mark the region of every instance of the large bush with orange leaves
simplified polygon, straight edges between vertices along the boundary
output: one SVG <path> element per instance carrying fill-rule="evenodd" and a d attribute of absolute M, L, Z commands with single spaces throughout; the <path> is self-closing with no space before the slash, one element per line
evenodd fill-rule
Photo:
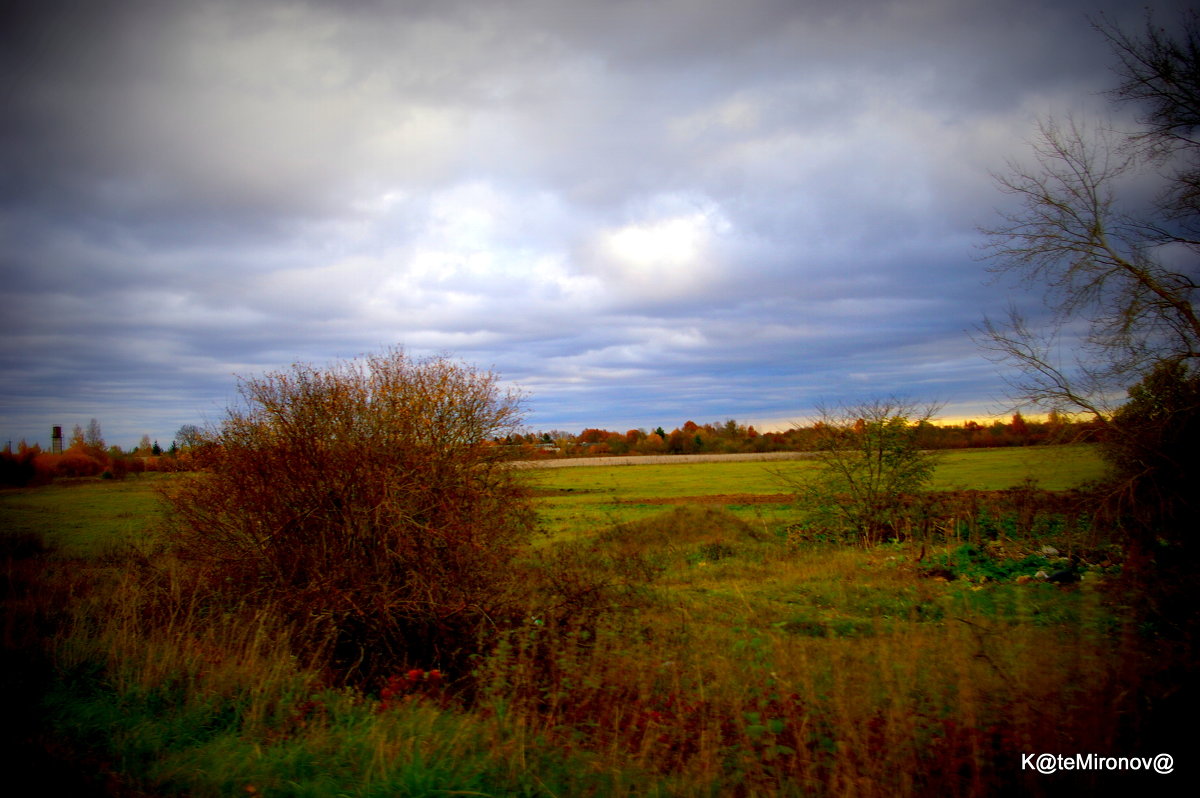
<path fill-rule="evenodd" d="M 400 666 L 463 668 L 483 629 L 515 611 L 511 557 L 528 538 L 536 521 L 526 491 L 488 440 L 514 431 L 520 421 L 520 397 L 501 388 L 497 376 L 445 358 L 414 359 L 394 349 L 323 369 L 303 365 L 240 383 L 241 405 L 228 410 L 221 423 L 209 431 L 203 470 L 183 480 L 168 498 L 174 510 L 174 538 L 183 557 L 200 564 L 215 593 L 285 611 L 297 623 L 294 638 L 310 654 L 320 652 L 333 670 L 351 681 L 371 680 Z"/>

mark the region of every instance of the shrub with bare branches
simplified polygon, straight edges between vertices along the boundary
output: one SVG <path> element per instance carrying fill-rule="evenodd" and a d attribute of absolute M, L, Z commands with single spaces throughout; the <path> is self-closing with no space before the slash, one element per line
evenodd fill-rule
<path fill-rule="evenodd" d="M 906 496 L 925 490 L 936 466 L 937 456 L 921 447 L 921 432 L 940 409 L 937 404 L 922 405 L 893 397 L 866 401 L 834 408 L 820 407 L 818 423 L 814 427 L 814 456 L 820 466 L 816 478 L 801 479 L 777 471 L 777 477 L 797 492 L 809 508 L 808 522 L 820 528 L 831 537 L 872 545 L 895 535 L 904 515 Z"/>
<path fill-rule="evenodd" d="M 527 539 L 536 522 L 525 489 L 489 440 L 512 430 L 520 423 L 520 396 L 501 387 L 497 376 L 443 357 L 415 360 L 396 348 L 322 369 L 304 364 L 240 383 L 243 406 L 230 408 L 219 425 L 207 432 L 203 471 L 184 480 L 167 498 L 175 512 L 175 539 L 182 555 L 203 565 L 215 590 L 266 607 L 285 607 L 308 654 L 322 650 L 330 667 L 344 679 L 366 681 L 401 666 L 453 668 L 471 654 L 482 629 L 512 611 L 512 554 Z"/>

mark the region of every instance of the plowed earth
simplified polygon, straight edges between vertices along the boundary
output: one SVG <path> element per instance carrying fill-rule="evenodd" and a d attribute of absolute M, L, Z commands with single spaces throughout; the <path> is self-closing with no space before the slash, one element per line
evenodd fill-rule
<path fill-rule="evenodd" d="M 713 494 L 693 496 L 634 498 L 617 500 L 618 504 L 665 505 L 717 504 L 724 505 L 770 504 L 785 504 L 792 503 L 795 499 L 794 494 Z"/>

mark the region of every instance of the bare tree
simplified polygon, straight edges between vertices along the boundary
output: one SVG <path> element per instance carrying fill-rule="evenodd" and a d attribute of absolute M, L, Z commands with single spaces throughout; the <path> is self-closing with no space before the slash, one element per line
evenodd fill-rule
<path fill-rule="evenodd" d="M 1091 130 L 1073 121 L 1040 123 L 1030 163 L 1009 165 L 1008 172 L 996 178 L 1000 189 L 1016 198 L 1016 208 L 982 231 L 989 237 L 992 272 L 1016 277 L 1020 285 L 1043 289 L 1049 322 L 1039 325 L 1012 309 L 1005 321 L 985 320 L 981 342 L 997 359 L 1015 367 L 1012 383 L 1018 404 L 1088 414 L 1105 427 L 1105 457 L 1113 468 L 1108 504 L 1128 531 L 1131 550 L 1148 551 L 1160 540 L 1185 541 L 1197 511 L 1195 451 L 1200 442 L 1200 242 L 1197 238 L 1200 140 L 1194 136 L 1200 117 L 1200 24 L 1194 11 L 1172 35 L 1148 19 L 1144 34 L 1134 37 L 1106 24 L 1096 26 L 1112 46 L 1121 83 L 1111 94 L 1118 103 L 1136 103 L 1143 111 L 1140 129 L 1129 132 Z"/>
<path fill-rule="evenodd" d="M 192 424 L 183 424 L 175 434 L 174 441 L 178 448 L 186 450 L 198 447 L 205 441 L 204 432 L 199 426 Z"/>
<path fill-rule="evenodd" d="M 940 408 L 937 404 L 923 405 L 892 397 L 817 409 L 815 455 L 820 465 L 817 477 L 795 478 L 776 471 L 777 476 L 796 491 L 809 509 L 808 523 L 833 532 L 836 537 L 849 537 L 865 545 L 878 543 L 897 529 L 905 498 L 925 490 L 937 464 L 936 454 L 922 449 L 920 442 L 921 427 L 932 420 Z"/>
<path fill-rule="evenodd" d="M 1200 14 L 1193 10 L 1184 13 L 1173 35 L 1147 16 L 1141 36 L 1132 36 L 1104 19 L 1094 26 L 1108 41 L 1117 61 L 1115 71 L 1122 82 L 1109 93 L 1117 103 L 1136 105 L 1142 112 L 1138 120 L 1143 128 L 1131 136 L 1132 142 L 1171 170 L 1169 183 L 1159 201 L 1170 219 L 1181 223 L 1192 237 L 1200 231 L 1200 141 L 1196 134 L 1200 121 Z"/>
<path fill-rule="evenodd" d="M 85 434 L 85 440 L 88 447 L 101 453 L 105 448 L 105 441 L 102 432 L 100 423 L 96 418 L 92 418 L 89 422 Z"/>
<path fill-rule="evenodd" d="M 1000 224 L 982 229 L 989 238 L 993 273 L 1015 275 L 1023 287 L 1041 286 L 1051 315 L 1049 324 L 1038 329 L 1014 308 L 1005 321 L 985 320 L 982 344 L 998 358 L 1018 367 L 1013 385 L 1020 400 L 1037 407 L 1087 413 L 1106 423 L 1126 389 L 1162 361 L 1181 361 L 1192 365 L 1200 355 L 1200 317 L 1197 313 L 1197 278 L 1200 243 L 1170 233 L 1151 216 L 1141 216 L 1120 200 L 1119 189 L 1129 187 L 1146 162 L 1124 148 L 1111 132 L 1091 132 L 1075 122 L 1040 124 L 1031 165 L 1010 164 L 1009 172 L 996 178 L 1001 190 L 1018 198 L 1017 210 L 1002 215 Z M 1065 332 L 1079 340 L 1068 355 L 1061 348 Z"/>

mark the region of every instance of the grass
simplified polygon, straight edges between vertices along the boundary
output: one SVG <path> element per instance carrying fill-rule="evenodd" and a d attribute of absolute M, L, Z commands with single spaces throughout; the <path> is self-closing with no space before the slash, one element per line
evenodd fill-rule
<path fill-rule="evenodd" d="M 955 450 L 946 452 L 934 478 L 934 488 L 1000 490 L 1015 486 L 1029 479 L 1035 480 L 1040 487 L 1049 490 L 1066 490 L 1100 478 L 1104 475 L 1104 466 L 1094 445 L 1072 445 L 1068 446 L 1022 447 L 995 449 Z"/>
<path fill-rule="evenodd" d="M 119 481 L 90 479 L 59 480 L 45 487 L 0 490 L 0 518 L 7 533 L 43 536 L 64 557 L 93 557 L 135 544 L 149 534 L 154 521 L 162 513 L 157 492 L 171 474 L 147 474 Z"/>
<path fill-rule="evenodd" d="M 622 739 L 628 760 L 654 771 L 666 767 L 687 783 L 673 787 L 680 794 L 762 793 L 901 794 L 967 788 L 950 773 L 934 774 L 930 753 L 943 745 L 948 769 L 970 771 L 995 788 L 1016 786 L 1021 780 L 1002 760 L 1022 737 L 1051 747 L 1064 744 L 1059 732 L 1086 736 L 1090 746 L 1109 746 L 1115 728 L 1086 699 L 1115 679 L 1111 635 L 1115 622 L 1092 585 L 1070 593 L 1039 585 L 1020 593 L 1015 586 L 962 586 L 916 578 L 903 549 L 857 550 L 819 547 L 789 552 L 725 516 L 720 558 L 699 557 L 714 544 L 709 530 L 721 524 L 722 510 L 683 508 L 625 526 L 625 533 L 603 542 L 662 552 L 661 537 L 673 542 L 660 584 L 662 601 L 645 610 L 639 628 L 610 630 L 597 636 L 607 668 L 597 674 L 595 662 L 564 664 L 550 683 L 570 698 L 553 706 L 540 722 L 560 745 L 599 734 L 609 746 Z M 1057 729 L 1041 713 L 1068 711 L 1076 721 Z M 668 749 L 687 751 L 686 762 L 669 761 Z M 662 748 L 647 741 L 647 727 L 653 727 Z M 699 762 L 717 763 L 718 774 L 705 773 Z M 581 690 L 591 676 L 595 687 Z"/>
<path fill-rule="evenodd" d="M 540 504 L 544 523 L 555 539 L 577 538 L 614 523 L 650 517 L 663 511 L 663 501 L 700 502 L 720 498 L 719 504 L 758 528 L 776 529 L 795 519 L 796 509 L 784 495 L 788 490 L 778 475 L 801 478 L 818 467 L 813 461 L 789 460 L 768 462 L 749 461 L 598 467 L 565 467 L 527 472 L 541 495 Z M 1047 490 L 1064 490 L 1101 477 L 1104 467 L 1093 445 L 966 450 L 945 452 L 934 477 L 934 489 L 1002 490 L 1032 479 Z M 757 501 L 764 498 L 776 499 L 768 502 Z"/>
<path fill-rule="evenodd" d="M 1095 787 L 1085 773 L 1047 779 L 1018 769 L 1020 753 L 1118 752 L 1140 741 L 1127 719 L 1152 691 L 1142 683 L 1147 646 L 1137 638 L 1104 570 L 1094 569 L 1077 585 L 1018 584 L 1014 574 L 994 567 L 991 579 L 942 579 L 923 574 L 914 549 L 900 543 L 867 549 L 789 544 L 779 532 L 794 508 L 787 500 L 759 502 L 781 489 L 761 463 L 742 462 L 548 470 L 535 476 L 550 547 L 575 542 L 606 572 L 642 574 L 632 591 L 612 594 L 623 606 L 600 617 L 545 624 L 534 614 L 479 662 L 473 703 L 417 686 L 386 704 L 375 694 L 334 686 L 325 671 L 290 654 L 285 608 L 214 607 L 192 588 L 188 571 L 161 554 L 152 559 L 121 547 L 129 538 L 152 537 L 157 510 L 154 479 L 82 483 L 0 494 L 0 512 L 7 531 L 42 537 L 55 551 L 10 556 L 5 622 L 22 615 L 51 621 L 53 674 L 42 707 L 54 735 L 98 754 L 133 789 L 164 795 L 399 796 L 416 795 L 981 795 L 1015 791 L 1039 793 Z M 1031 476 L 1063 488 L 1097 475 L 1094 453 L 1083 447 L 1058 452 L 1003 450 L 952 453 L 938 472 L 942 487 L 1007 488 Z M 45 575 L 54 561 L 89 562 L 86 576 L 73 567 Z M 809 468 L 791 460 L 771 467 Z"/>

